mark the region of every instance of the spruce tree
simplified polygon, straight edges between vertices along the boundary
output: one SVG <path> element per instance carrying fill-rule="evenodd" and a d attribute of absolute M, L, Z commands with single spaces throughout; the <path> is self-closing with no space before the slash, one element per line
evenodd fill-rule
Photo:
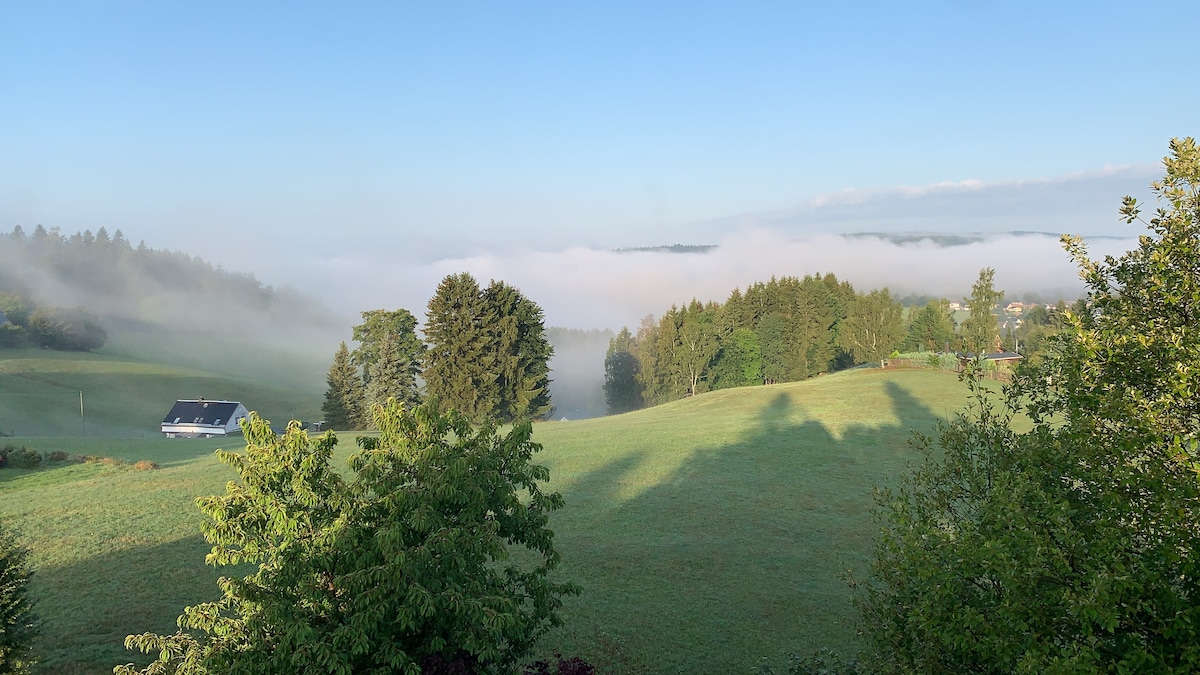
<path fill-rule="evenodd" d="M 428 347 L 424 355 L 424 376 L 427 394 L 436 401 L 441 410 L 456 409 L 475 422 L 495 416 L 500 407 L 500 392 L 494 334 L 497 329 L 497 316 L 485 299 L 476 280 L 468 273 L 445 276 L 429 303 L 424 332 Z"/>
<path fill-rule="evenodd" d="M 420 402 L 415 375 L 414 361 L 408 353 L 400 338 L 389 333 L 384 335 L 382 341 L 378 346 L 376 358 L 369 368 L 370 374 L 366 388 L 367 404 L 372 407 L 385 404 L 389 398 L 393 398 L 407 409 L 414 407 Z"/>
<path fill-rule="evenodd" d="M 322 408 L 327 428 L 346 430 L 362 428 L 365 417 L 365 405 L 363 384 L 358 369 L 352 361 L 350 352 L 343 341 L 337 351 L 327 376 L 327 390 Z"/>
<path fill-rule="evenodd" d="M 497 378 L 500 394 L 500 404 L 497 417 L 506 421 L 520 419 L 535 419 L 547 415 L 552 408 L 549 390 L 549 360 L 553 353 L 553 349 L 546 337 L 542 309 L 517 289 L 503 282 L 492 281 L 483 296 L 497 319 L 491 334 L 495 341 Z"/>
<path fill-rule="evenodd" d="M 638 409 L 644 405 L 642 397 L 642 386 L 638 379 L 640 364 L 634 353 L 635 347 L 634 340 L 627 327 L 623 327 L 619 334 L 611 339 L 605 361 L 605 377 L 604 392 L 609 414 L 618 414 Z"/>
<path fill-rule="evenodd" d="M 379 358 L 384 339 L 390 337 L 394 343 L 392 347 L 398 353 L 393 358 L 394 362 L 401 365 L 414 380 L 419 372 L 420 359 L 425 347 L 416 334 L 416 319 L 409 311 L 402 309 L 391 311 L 379 309 L 361 312 L 363 323 L 353 327 L 353 339 L 359 343 L 359 347 L 352 352 L 353 362 L 362 369 L 364 383 L 370 382 L 373 371 L 372 367 Z"/>
<path fill-rule="evenodd" d="M 948 301 L 941 299 L 930 302 L 913 313 L 904 345 L 907 350 L 922 351 L 941 351 L 946 349 L 948 344 L 954 341 L 955 336 L 953 319 Z"/>

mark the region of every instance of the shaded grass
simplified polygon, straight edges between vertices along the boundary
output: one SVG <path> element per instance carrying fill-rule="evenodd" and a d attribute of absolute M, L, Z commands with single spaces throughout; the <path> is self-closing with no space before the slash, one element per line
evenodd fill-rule
<path fill-rule="evenodd" d="M 560 576 L 583 585 L 584 595 L 569 600 L 563 613 L 567 625 L 546 637 L 543 648 L 581 656 L 614 672 L 748 672 L 763 655 L 780 664 L 788 651 L 806 652 L 824 645 L 852 653 L 858 645 L 845 570 L 862 574 L 871 551 L 871 487 L 891 482 L 916 455 L 908 444 L 911 429 L 926 429 L 964 404 L 966 391 L 952 374 L 923 370 L 897 371 L 859 370 L 794 384 L 723 391 L 611 418 L 537 425 L 533 437 L 546 448 L 536 459 L 550 467 L 553 489 L 563 492 L 567 505 L 551 519 L 562 561 Z M 149 459 L 166 468 L 145 472 L 81 464 L 22 474 L 0 483 L 0 517 L 23 530 L 39 570 L 32 589 L 47 626 L 38 647 L 45 656 L 41 672 L 110 673 L 112 665 L 136 659 L 120 646 L 125 634 L 150 630 L 170 633 L 182 606 L 217 597 L 216 571 L 204 568 L 196 496 L 221 493 L 233 473 L 212 457 L 215 447 L 240 448 L 240 439 L 198 441 L 63 439 L 27 439 L 37 449 Z M 340 466 L 354 449 L 353 434 L 343 434 L 336 459 Z"/>

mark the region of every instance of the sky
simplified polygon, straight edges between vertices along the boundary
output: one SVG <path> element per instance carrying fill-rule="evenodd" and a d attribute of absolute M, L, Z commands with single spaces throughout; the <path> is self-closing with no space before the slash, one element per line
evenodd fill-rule
<path fill-rule="evenodd" d="M 44 224 L 67 233 L 104 227 L 156 248 L 179 249 L 272 283 L 311 292 L 347 316 L 372 307 L 407 307 L 419 316 L 440 275 L 460 271 L 512 281 L 546 308 L 548 323 L 578 327 L 618 327 L 692 296 L 724 298 L 730 289 L 775 274 L 838 273 L 859 284 L 884 284 L 914 292 L 963 293 L 985 263 L 1011 288 L 1070 288 L 1075 274 L 1053 239 L 999 235 L 1013 230 L 1133 238 L 1138 232 L 1115 217 L 1122 194 L 1146 197 L 1171 137 L 1196 135 L 1200 90 L 1190 84 L 1198 3 L 1009 2 L 825 3 L 604 2 L 281 3 L 48 0 L 0 5 L 0 230 Z M 943 251 L 835 236 L 863 232 L 990 232 L 993 243 Z M 708 257 L 610 253 L 612 249 L 677 243 L 721 245 Z"/>

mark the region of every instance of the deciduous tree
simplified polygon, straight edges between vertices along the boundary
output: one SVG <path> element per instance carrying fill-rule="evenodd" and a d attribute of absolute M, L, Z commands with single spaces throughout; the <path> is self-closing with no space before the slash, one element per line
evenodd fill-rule
<path fill-rule="evenodd" d="M 887 288 L 857 295 L 848 305 L 845 318 L 838 324 L 838 347 L 851 355 L 854 363 L 881 362 L 900 345 L 904 337 L 902 306 L 892 298 Z"/>
<path fill-rule="evenodd" d="M 865 627 L 878 651 L 880 671 L 906 672 L 1200 672 L 1200 450 L 1200 226 L 1200 153 L 1191 139 L 1173 141 L 1164 180 L 1153 186 L 1163 205 L 1133 252 L 1092 262 L 1079 238 L 1064 239 L 1088 286 L 1088 301 L 1070 313 L 1040 363 L 1022 368 L 1000 406 L 990 402 L 977 380 L 969 379 L 976 394 L 974 410 L 943 426 L 936 437 L 919 441 L 928 452 L 924 464 L 895 490 L 880 493 L 881 522 L 872 577 L 862 603 Z M 1030 432 L 1014 433 L 1011 421 L 1020 411 L 1033 423 Z M 1127 197 L 1123 213 L 1130 221 L 1139 217 L 1137 203 Z"/>
<path fill-rule="evenodd" d="M 995 289 L 993 283 L 995 269 L 986 268 L 980 271 L 978 279 L 973 286 L 971 298 L 967 301 L 970 307 L 970 315 L 962 324 L 962 336 L 965 349 L 974 354 L 981 355 L 993 350 L 997 341 L 999 332 L 997 318 L 994 312 L 997 306 L 1003 299 L 1004 293 Z"/>
<path fill-rule="evenodd" d="M 484 672 L 509 672 L 529 654 L 536 640 L 558 622 L 563 596 L 578 592 L 574 586 L 548 579 L 559 560 L 547 519 L 563 503 L 560 495 L 541 491 L 549 472 L 531 460 L 540 447 L 531 440 L 532 426 L 522 422 L 502 436 L 491 423 L 475 429 L 464 416 L 425 405 L 409 412 L 394 401 L 373 410 L 380 437 L 359 439 L 363 450 L 350 458 L 350 477 L 343 477 L 331 466 L 336 435 L 312 439 L 294 422 L 281 437 L 253 413 L 245 423 L 245 453 L 218 452 L 219 459 L 237 471 L 240 481 L 229 483 L 226 494 L 196 501 L 208 519 L 202 530 L 213 548 L 206 561 L 217 566 L 258 565 L 254 573 L 220 580 L 221 599 L 184 609 L 176 635 L 141 634 L 127 638 L 127 647 L 157 655 L 156 661 L 140 673 L 217 674 L 295 673 L 299 674 L 422 673 L 422 666 L 438 659 L 474 663 Z M 131 665 L 115 669 L 127 675 L 139 672 Z"/>

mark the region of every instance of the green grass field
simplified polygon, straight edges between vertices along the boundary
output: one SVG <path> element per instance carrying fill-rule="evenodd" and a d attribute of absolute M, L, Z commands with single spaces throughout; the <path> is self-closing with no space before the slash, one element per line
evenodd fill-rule
<path fill-rule="evenodd" d="M 313 387 L 266 386 L 248 378 L 145 361 L 130 355 L 104 351 L 97 353 L 55 352 L 39 349 L 0 350 L 0 433 L 21 436 L 92 436 L 125 437 L 158 436 L 161 421 L 177 398 L 198 398 L 238 400 L 270 419 L 320 419 L 320 393 Z M 85 401 L 83 418 L 80 413 L 80 391 Z"/>
<path fill-rule="evenodd" d="M 885 371 L 861 369 L 800 383 L 721 391 L 614 418 L 538 424 L 533 437 L 546 447 L 537 459 L 551 468 L 552 488 L 563 492 L 567 506 L 551 520 L 563 561 L 560 573 L 585 589 L 565 607 L 566 625 L 545 639 L 542 648 L 581 656 L 613 673 L 746 673 L 764 657 L 780 665 L 788 651 L 806 652 L 823 645 L 851 652 L 857 647 L 851 592 L 843 576 L 848 569 L 861 576 L 870 555 L 872 487 L 891 482 L 917 454 L 907 445 L 912 429 L 927 430 L 962 406 L 967 390 L 952 374 L 924 370 Z M 212 457 L 216 447 L 239 447 L 231 440 L 3 438 L 38 448 L 152 460 L 164 467 L 154 472 L 83 464 L 35 472 L 0 471 L 0 518 L 18 527 L 32 548 L 38 571 L 32 588 L 45 624 L 39 644 L 45 673 L 101 673 L 138 657 L 121 648 L 126 633 L 171 630 L 182 606 L 216 597 L 216 571 L 202 564 L 207 548 L 199 533 L 195 497 L 220 492 L 233 474 Z M 339 458 L 353 452 L 352 437 L 345 436 Z"/>

